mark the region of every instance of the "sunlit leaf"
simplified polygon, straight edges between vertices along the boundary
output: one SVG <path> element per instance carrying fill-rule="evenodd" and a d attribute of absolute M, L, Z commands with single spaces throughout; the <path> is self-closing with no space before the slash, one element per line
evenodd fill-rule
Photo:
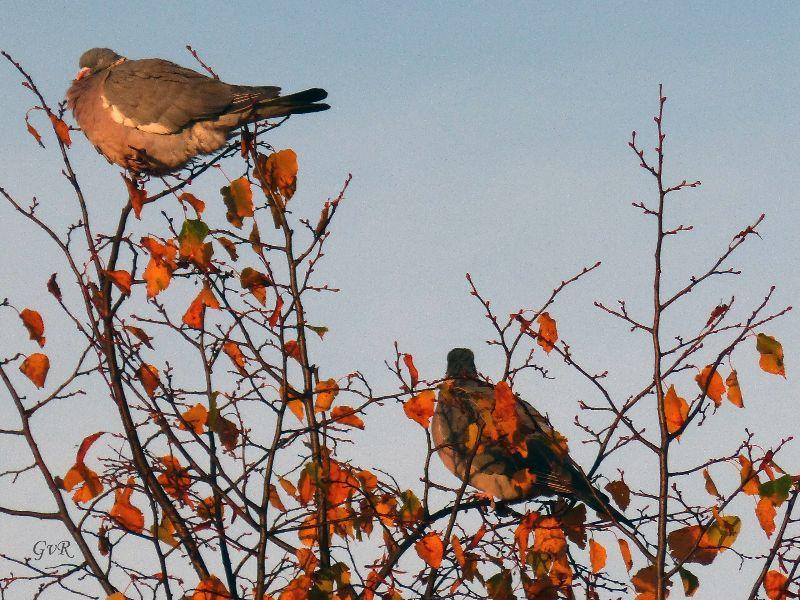
<path fill-rule="evenodd" d="M 538 521 L 534 530 L 534 539 L 533 550 L 536 552 L 542 552 L 554 555 L 559 554 L 566 549 L 566 542 L 565 535 L 557 518 L 552 516 L 546 516 Z"/>
<path fill-rule="evenodd" d="M 302 356 L 300 346 L 297 340 L 290 340 L 285 342 L 284 349 L 287 355 L 299 362 L 302 360 Z"/>
<path fill-rule="evenodd" d="M 278 193 L 287 200 L 291 199 L 296 190 L 298 168 L 297 155 L 292 149 L 284 149 L 269 155 L 261 164 L 264 183 L 268 189 L 274 193 Z"/>
<path fill-rule="evenodd" d="M 180 422 L 178 426 L 180 430 L 187 430 L 187 425 L 198 435 L 202 434 L 208 418 L 208 411 L 204 405 L 200 403 L 197 403 L 191 408 L 180 414 L 184 422 Z"/>
<path fill-rule="evenodd" d="M 756 507 L 755 512 L 760 525 L 769 539 L 771 536 L 775 529 L 775 519 L 777 512 L 774 504 L 770 500 L 769 498 L 761 497 Z"/>
<path fill-rule="evenodd" d="M 414 364 L 412 355 L 408 354 L 403 354 L 403 361 L 407 368 L 408 369 L 411 382 L 411 388 L 413 389 L 417 384 L 419 380 L 419 376 L 418 371 Z"/>
<path fill-rule="evenodd" d="M 789 582 L 788 577 L 775 570 L 769 570 L 764 577 L 763 585 L 766 593 L 769 600 L 784 600 L 788 599 L 787 588 Z"/>
<path fill-rule="evenodd" d="M 232 341 L 228 341 L 223 344 L 223 351 L 231 360 L 239 373 L 244 376 L 247 374 L 245 368 L 246 360 L 238 344 Z"/>
<path fill-rule="evenodd" d="M 318 326 L 310 325 L 306 324 L 305 328 L 312 331 L 318 335 L 320 339 L 324 339 L 325 335 L 329 332 L 329 328 L 325 326 Z"/>
<path fill-rule="evenodd" d="M 436 532 L 430 531 L 415 544 L 415 549 L 418 555 L 431 567 L 435 569 L 439 568 L 442 562 L 444 550 L 444 546 L 441 538 Z"/>
<path fill-rule="evenodd" d="M 127 484 L 115 490 L 115 502 L 109 514 L 119 525 L 128 530 L 137 533 L 141 533 L 144 528 L 144 517 L 142 512 L 131 504 L 130 499 L 134 489 L 134 477 L 128 479 Z"/>
<path fill-rule="evenodd" d="M 142 384 L 147 394 L 151 398 L 153 398 L 160 384 L 159 371 L 155 366 L 143 363 L 137 371 L 137 377 Z"/>
<path fill-rule="evenodd" d="M 235 243 L 227 237 L 219 237 L 218 240 L 233 261 L 238 260 L 238 252 Z"/>
<path fill-rule="evenodd" d="M 151 534 L 161 541 L 172 547 L 177 547 L 180 543 L 178 539 L 174 537 L 175 532 L 175 528 L 168 516 L 164 515 L 160 523 L 156 528 L 155 523 L 150 529 Z"/>
<path fill-rule="evenodd" d="M 336 396 L 339 392 L 339 387 L 335 379 L 329 378 L 318 383 L 315 391 L 317 395 L 315 407 L 315 412 L 323 412 L 329 410 Z"/>
<path fill-rule="evenodd" d="M 147 195 L 146 190 L 139 186 L 139 182 L 129 178 L 124 175 L 121 175 L 125 183 L 129 196 L 129 201 L 133 209 L 135 215 L 137 219 L 141 219 L 141 212 L 143 207 L 147 200 Z"/>
<path fill-rule="evenodd" d="M 40 347 L 44 347 L 46 340 L 44 336 L 44 325 L 43 320 L 39 312 L 26 308 L 19 312 L 19 316 L 28 332 L 30 339 L 36 341 Z"/>
<path fill-rule="evenodd" d="M 521 563 L 525 563 L 531 534 L 535 524 L 540 517 L 539 513 L 533 512 L 526 514 L 520 521 L 514 533 L 514 537 Z"/>
<path fill-rule="evenodd" d="M 218 300 L 211 289 L 205 285 L 190 305 L 183 317 L 183 323 L 195 329 L 202 330 L 204 326 L 205 308 L 219 309 L 220 305 Z"/>
<path fill-rule="evenodd" d="M 147 298 L 153 298 L 168 287 L 171 281 L 172 274 L 177 267 L 176 261 L 178 250 L 172 240 L 162 243 L 150 237 L 144 237 L 141 241 L 142 245 L 150 252 L 151 257 L 143 274 L 143 278 L 147 285 Z"/>
<path fill-rule="evenodd" d="M 158 480 L 169 495 L 178 500 L 183 504 L 194 505 L 189 496 L 189 492 L 192 480 L 188 473 L 189 469 L 182 466 L 177 458 L 171 455 L 166 455 L 159 458 L 164 467 L 164 471 L 158 476 Z"/>
<path fill-rule="evenodd" d="M 62 480 L 62 487 L 67 491 L 72 491 L 78 484 L 82 484 L 75 492 L 73 496 L 74 503 L 86 502 L 98 496 L 103 491 L 104 487 L 96 472 L 87 467 L 82 461 L 77 461 L 70 469 Z"/>
<path fill-rule="evenodd" d="M 211 266 L 211 259 L 213 255 L 213 246 L 211 242 L 205 242 L 205 239 L 209 233 L 209 226 L 201 220 L 197 219 L 188 219 L 184 221 L 178 237 L 179 245 L 179 251 L 181 259 L 190 261 L 199 268 L 205 270 Z"/>
<path fill-rule="evenodd" d="M 620 538 L 618 541 L 620 552 L 622 559 L 628 572 L 630 572 L 632 568 L 633 564 L 630 548 L 627 540 Z"/>
<path fill-rule="evenodd" d="M 758 488 L 758 493 L 762 498 L 767 499 L 775 506 L 779 506 L 788 498 L 792 485 L 792 478 L 789 474 L 782 477 L 760 484 Z"/>
<path fill-rule="evenodd" d="M 210 575 L 202 580 L 197 587 L 193 595 L 191 600 L 228 600 L 232 597 L 223 583 L 215 575 Z"/>
<path fill-rule="evenodd" d="M 727 397 L 730 402 L 739 408 L 743 408 L 743 399 L 738 380 L 737 372 L 733 369 L 726 379 L 725 383 L 727 386 Z"/>
<path fill-rule="evenodd" d="M 41 389 L 44 386 L 50 366 L 49 358 L 45 354 L 39 353 L 32 353 L 20 365 L 19 369 L 36 387 Z"/>
<path fill-rule="evenodd" d="M 770 373 L 780 375 L 785 377 L 784 356 L 782 345 L 773 337 L 759 332 L 757 336 L 756 348 L 760 355 L 759 365 L 763 371 Z"/>
<path fill-rule="evenodd" d="M 705 488 L 707 492 L 711 495 L 717 497 L 721 497 L 716 486 L 709 473 L 707 468 L 703 470 L 703 474 L 705 481 Z"/>
<path fill-rule="evenodd" d="M 62 120 L 52 113 L 48 113 L 55 132 L 59 140 L 63 145 L 68 147 L 71 146 L 71 142 L 69 126 Z"/>
<path fill-rule="evenodd" d="M 537 343 L 543 348 L 546 353 L 550 353 L 553 349 L 558 339 L 558 336 L 556 323 L 550 316 L 548 312 L 544 312 L 536 319 L 540 326 L 540 327 L 537 337 Z"/>
<path fill-rule="evenodd" d="M 283 299 L 281 295 L 277 295 L 276 300 L 276 304 L 271 315 L 269 319 L 269 324 L 270 328 L 275 328 L 280 319 L 281 315 L 281 310 L 283 306 Z"/>
<path fill-rule="evenodd" d="M 199 217 L 205 209 L 205 203 L 201 200 L 192 194 L 188 192 L 183 192 L 178 196 L 178 200 L 183 203 L 186 203 L 192 206 L 198 216 Z"/>
<path fill-rule="evenodd" d="M 708 365 L 694 378 L 700 389 L 705 391 L 707 395 L 714 402 L 715 406 L 719 407 L 722 401 L 722 397 L 725 393 L 726 389 L 719 372 L 714 369 L 712 365 Z"/>
<path fill-rule="evenodd" d="M 590 560 L 593 572 L 597 573 L 604 568 L 607 560 L 607 553 L 605 547 L 593 539 L 589 539 L 589 550 Z"/>
<path fill-rule="evenodd" d="M 128 296 L 131 294 L 132 277 L 128 271 L 122 270 L 115 270 L 111 271 L 103 271 L 106 277 L 120 290 L 123 295 Z"/>
<path fill-rule="evenodd" d="M 360 429 L 364 429 L 364 421 L 355 414 L 355 410 L 351 407 L 342 405 L 333 408 L 330 414 L 332 420 L 339 424 L 352 426 Z"/>
<path fill-rule="evenodd" d="M 672 384 L 668 390 L 664 398 L 664 407 L 667 424 L 668 433 L 674 433 L 679 430 L 684 424 L 688 416 L 689 408 L 688 404 L 685 399 L 678 396 Z"/>
<path fill-rule="evenodd" d="M 741 465 L 740 476 L 743 492 L 748 495 L 758 495 L 760 483 L 758 474 L 754 470 L 751 462 L 745 455 L 739 455 L 738 459 Z"/>
<path fill-rule="evenodd" d="M 406 416 L 415 421 L 427 429 L 430 425 L 430 420 L 434 412 L 434 403 L 436 395 L 433 390 L 425 390 L 406 401 L 403 406 Z"/>
<path fill-rule="evenodd" d="M 237 228 L 241 228 L 243 224 L 243 218 L 252 217 L 254 213 L 252 197 L 252 191 L 250 183 L 245 177 L 241 177 L 229 183 L 230 185 L 222 187 L 220 191 L 227 210 L 226 216 L 227 220 Z"/>

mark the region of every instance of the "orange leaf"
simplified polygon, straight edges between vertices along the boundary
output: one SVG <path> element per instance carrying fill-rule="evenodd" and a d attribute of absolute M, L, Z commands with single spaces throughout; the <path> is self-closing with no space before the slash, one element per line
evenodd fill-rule
<path fill-rule="evenodd" d="M 633 563 L 631 553 L 628 542 L 626 540 L 619 538 L 618 542 L 622 558 L 628 572 L 632 569 Z"/>
<path fill-rule="evenodd" d="M 303 469 L 300 475 L 297 486 L 297 499 L 299 503 L 305 506 L 310 502 L 314 494 L 315 486 L 308 466 Z"/>
<path fill-rule="evenodd" d="M 198 435 L 202 434 L 208 418 L 208 411 L 204 405 L 200 403 L 198 403 L 191 408 L 181 414 L 182 417 L 185 422 L 180 422 L 178 426 L 180 430 L 187 430 L 187 424 Z"/>
<path fill-rule="evenodd" d="M 769 599 L 770 600 L 786 600 L 788 596 L 787 592 L 788 578 L 779 572 L 774 570 L 771 570 L 765 575 L 763 585 Z"/>
<path fill-rule="evenodd" d="M 270 484 L 269 491 L 269 501 L 272 506 L 278 510 L 282 512 L 286 512 L 286 509 L 279 495 L 276 487 L 274 484 Z"/>
<path fill-rule="evenodd" d="M 604 568 L 607 560 L 607 553 L 605 547 L 593 539 L 589 539 L 589 546 L 590 560 L 593 572 L 597 573 Z"/>
<path fill-rule="evenodd" d="M 149 348 L 152 350 L 154 348 L 150 342 L 154 339 L 147 335 L 145 331 L 138 327 L 125 325 L 124 329 L 128 331 Z"/>
<path fill-rule="evenodd" d="M 130 477 L 126 485 L 115 490 L 115 502 L 109 514 L 118 524 L 124 528 L 137 533 L 141 533 L 144 528 L 144 517 L 141 511 L 130 503 L 130 498 L 133 492 L 134 478 Z"/>
<path fill-rule="evenodd" d="M 145 189 L 139 187 L 138 182 L 128 178 L 121 174 L 126 186 L 129 196 L 129 201 L 133 209 L 135 215 L 137 219 L 141 219 L 141 213 L 143 206 L 147 201 L 147 194 Z"/>
<path fill-rule="evenodd" d="M 411 380 L 411 388 L 413 389 L 417 385 L 419 378 L 418 370 L 416 368 L 414 364 L 412 355 L 408 354 L 403 354 L 403 361 L 409 371 L 409 375 Z"/>
<path fill-rule="evenodd" d="M 298 548 L 295 553 L 299 567 L 307 574 L 309 574 L 315 570 L 318 560 L 311 549 L 305 548 Z"/>
<path fill-rule="evenodd" d="M 184 192 L 178 196 L 178 200 L 183 203 L 187 203 L 191 205 L 197 214 L 198 218 L 201 215 L 205 208 L 205 203 L 192 194 L 188 192 Z"/>
<path fill-rule="evenodd" d="M 46 339 L 44 336 L 44 324 L 41 315 L 36 311 L 31 309 L 25 308 L 18 314 L 28 332 L 31 340 L 35 340 L 39 345 L 40 347 L 44 347 Z"/>
<path fill-rule="evenodd" d="M 704 368 L 702 372 L 698 373 L 695 379 L 699 386 L 707 395 L 714 402 L 715 406 L 719 407 L 726 390 L 725 386 L 722 380 L 721 376 L 717 370 L 712 371 L 713 365 L 709 365 Z"/>
<path fill-rule="evenodd" d="M 86 502 L 98 496 L 104 489 L 102 484 L 96 472 L 90 469 L 81 461 L 79 461 L 71 467 L 63 479 L 62 486 L 66 491 L 71 491 L 77 484 L 83 483 L 73 496 L 74 502 Z"/>
<path fill-rule="evenodd" d="M 155 366 L 143 363 L 140 367 L 137 373 L 138 378 L 144 387 L 147 394 L 150 398 L 153 398 L 160 383 L 159 372 Z"/>
<path fill-rule="evenodd" d="M 287 355 L 295 359 L 296 361 L 301 362 L 302 355 L 300 350 L 299 343 L 295 340 L 288 340 L 284 345 L 284 350 L 286 351 Z"/>
<path fill-rule="evenodd" d="M 451 539 L 451 545 L 453 549 L 455 557 L 459 565 L 463 568 L 466 563 L 466 559 L 463 547 L 457 535 L 453 535 Z"/>
<path fill-rule="evenodd" d="M 233 261 L 238 260 L 238 252 L 236 246 L 233 241 L 225 237 L 219 237 L 218 240 Z"/>
<path fill-rule="evenodd" d="M 188 468 L 183 467 L 175 456 L 165 455 L 159 459 L 166 469 L 158 476 L 158 480 L 162 485 L 167 493 L 184 504 L 194 506 L 189 496 L 189 491 L 192 481 L 188 473 Z"/>
<path fill-rule="evenodd" d="M 775 529 L 775 523 L 776 509 L 770 498 L 761 498 L 758 503 L 755 512 L 758 519 L 759 523 L 766 534 L 768 538 L 770 538 Z"/>
<path fill-rule="evenodd" d="M 784 355 L 782 345 L 774 337 L 759 333 L 757 336 L 757 350 L 760 354 L 759 365 L 763 371 L 773 374 L 777 374 L 785 377 Z"/>
<path fill-rule="evenodd" d="M 668 390 L 664 398 L 664 407 L 667 424 L 668 433 L 673 433 L 679 430 L 685 422 L 688 416 L 689 406 L 685 399 L 678 397 L 672 384 Z"/>
<path fill-rule="evenodd" d="M 253 216 L 254 211 L 251 186 L 246 177 L 241 177 L 231 182 L 229 186 L 225 186 L 220 190 L 227 209 L 226 217 L 228 221 L 236 227 L 241 228 L 243 224 L 243 218 Z"/>
<path fill-rule="evenodd" d="M 270 328 L 274 328 L 277 324 L 281 316 L 281 310 L 283 306 L 283 299 L 279 294 L 276 299 L 276 305 L 269 319 L 269 324 Z"/>
<path fill-rule="evenodd" d="M 726 379 L 727 391 L 727 397 L 731 403 L 740 408 L 743 408 L 743 399 L 736 371 L 733 369 Z"/>
<path fill-rule="evenodd" d="M 316 388 L 317 400 L 316 398 L 315 412 L 323 412 L 329 410 L 332 404 L 332 403 L 339 391 L 339 387 L 335 379 L 329 377 L 329 379 L 321 381 L 317 384 Z"/>
<path fill-rule="evenodd" d="M 296 153 L 290 149 L 285 149 L 274 153 L 267 157 L 262 166 L 262 171 L 264 182 L 269 190 L 275 193 L 279 193 L 287 200 L 291 199 L 296 190 L 298 166 Z"/>
<path fill-rule="evenodd" d="M 473 549 L 477 546 L 480 541 L 484 536 L 486 532 L 486 526 L 483 522 L 479 528 L 471 539 L 467 549 Z"/>
<path fill-rule="evenodd" d="M 250 291 L 263 307 L 266 303 L 267 286 L 271 283 L 269 277 L 262 273 L 254 269 L 248 267 L 242 270 L 240 277 L 240 283 L 242 287 Z"/>
<path fill-rule="evenodd" d="M 539 520 L 534 531 L 535 538 L 533 548 L 534 552 L 543 552 L 555 555 L 564 551 L 566 547 L 566 541 L 564 533 L 557 518 L 552 516 L 548 516 Z"/>
<path fill-rule="evenodd" d="M 415 545 L 415 549 L 418 554 L 431 568 L 438 569 L 442 562 L 444 550 L 444 545 L 439 535 L 435 532 L 429 532 L 418 541 Z"/>
<path fill-rule="evenodd" d="M 334 407 L 330 414 L 331 414 L 331 420 L 344 425 L 348 425 L 364 430 L 364 421 L 355 414 L 355 409 L 345 405 Z"/>
<path fill-rule="evenodd" d="M 738 459 L 741 465 L 740 478 L 742 485 L 742 491 L 748 495 L 759 495 L 759 487 L 760 483 L 758 473 L 755 472 L 749 459 L 743 455 L 739 455 Z"/>
<path fill-rule="evenodd" d="M 202 580 L 192 596 L 192 600 L 228 600 L 232 597 L 223 583 L 215 575 L 210 575 Z"/>
<path fill-rule="evenodd" d="M 39 353 L 33 353 L 26 358 L 20 366 L 19 369 L 36 387 L 41 389 L 44 386 L 50 365 L 49 359 L 45 354 Z"/>
<path fill-rule="evenodd" d="M 246 360 L 238 344 L 232 341 L 228 341 L 223 344 L 223 351 L 231 360 L 241 375 L 246 375 L 245 364 L 246 364 Z"/>
<path fill-rule="evenodd" d="M 558 338 L 556 322 L 551 318 L 548 312 L 544 312 L 536 319 L 540 326 L 540 327 L 537 337 L 537 343 L 543 348 L 546 353 L 550 353 L 553 349 Z"/>
<path fill-rule="evenodd" d="M 703 470 L 703 474 L 705 481 L 705 488 L 707 492 L 711 495 L 717 497 L 721 497 L 716 486 L 709 473 L 707 468 Z"/>
<path fill-rule="evenodd" d="M 132 278 L 131 274 L 127 271 L 123 270 L 116 270 L 112 271 L 102 271 L 108 278 L 125 296 L 129 296 L 131 292 Z"/>
<path fill-rule="evenodd" d="M 435 392 L 431 390 L 425 390 L 405 402 L 403 406 L 405 414 L 408 418 L 417 422 L 427 429 L 430 425 L 430 420 L 434 412 L 434 408 Z"/>
<path fill-rule="evenodd" d="M 521 563 L 525 565 L 527 552 L 529 545 L 529 541 L 530 535 L 536 522 L 539 518 L 539 513 L 533 512 L 525 515 L 525 517 L 521 520 L 514 533 L 515 542 L 517 546 Z"/>
<path fill-rule="evenodd" d="M 35 139 L 40 147 L 43 148 L 45 147 L 42 141 L 41 135 L 39 133 L 29 122 L 29 115 L 26 113 L 25 120 L 27 130 Z"/>
<path fill-rule="evenodd" d="M 209 287 L 205 285 L 193 301 L 183 316 L 183 323 L 195 329 L 202 330 L 204 326 L 204 317 L 206 307 L 217 309 L 221 308 L 219 302 Z"/>
<path fill-rule="evenodd" d="M 312 578 L 308 575 L 303 575 L 291 581 L 287 586 L 283 588 L 279 596 L 279 600 L 307 600 L 309 597 L 309 589 L 312 584 Z"/>
<path fill-rule="evenodd" d="M 63 120 L 59 119 L 56 115 L 49 113 L 49 117 L 53 126 L 55 132 L 60 142 L 67 147 L 71 146 L 71 141 L 69 127 Z"/>
<path fill-rule="evenodd" d="M 153 238 L 147 237 L 141 239 L 142 245 L 150 252 L 151 257 L 143 274 L 143 278 L 147 285 L 147 294 L 148 298 L 153 298 L 168 287 L 171 281 L 172 273 L 177 267 L 176 259 L 178 250 L 173 241 L 171 240 L 163 244 Z"/>

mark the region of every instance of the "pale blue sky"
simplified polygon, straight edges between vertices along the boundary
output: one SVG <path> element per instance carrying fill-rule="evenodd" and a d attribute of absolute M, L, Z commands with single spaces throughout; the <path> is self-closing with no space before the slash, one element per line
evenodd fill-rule
<path fill-rule="evenodd" d="M 595 371 L 610 370 L 609 386 L 623 397 L 640 387 L 650 365 L 645 342 L 592 307 L 592 300 L 628 299 L 631 310 L 649 315 L 652 226 L 629 203 L 652 198 L 651 182 L 638 167 L 626 143 L 633 128 L 650 149 L 658 83 L 666 85 L 668 176 L 703 180 L 702 188 L 679 195 L 674 206 L 675 222 L 692 222 L 696 230 L 668 247 L 667 289 L 704 268 L 744 225 L 766 211 L 763 240 L 753 239 L 732 262 L 746 274 L 698 290 L 666 325 L 703 323 L 712 307 L 736 290 L 740 315 L 776 283 L 776 304 L 793 303 L 800 295 L 796 266 L 800 213 L 796 200 L 800 79 L 800 8 L 790 3 L 657 3 L 405 3 L 401 7 L 368 3 L 98 3 L 33 5 L 5 2 L 0 45 L 23 63 L 52 101 L 62 96 L 85 48 L 106 45 L 131 58 L 162 57 L 193 67 L 184 45 L 191 44 L 229 82 L 282 85 L 287 92 L 318 85 L 330 91 L 331 112 L 294 118 L 272 137 L 276 147 L 292 146 L 301 157 L 297 204 L 316 217 L 319 201 L 334 194 L 349 171 L 355 176 L 322 270 L 343 293 L 319 307 L 314 320 L 332 327 L 318 362 L 335 375 L 361 368 L 378 386 L 389 384 L 382 364 L 395 340 L 414 355 L 422 376 L 440 376 L 446 351 L 457 344 L 474 347 L 486 371 L 496 376 L 497 360 L 481 343 L 490 333 L 464 283 L 467 270 L 503 314 L 540 303 L 561 279 L 600 259 L 604 267 L 567 292 L 553 312 L 561 334 Z M 764 330 L 782 340 L 787 356 L 788 381 L 759 373 L 752 342 L 735 355 L 747 409 L 735 413 L 728 405 L 699 432 L 686 434 L 673 458 L 678 463 L 732 450 L 747 425 L 766 443 L 796 432 L 798 319 L 794 313 Z M 23 115 L 33 101 L 10 66 L 0 66 L 3 102 L 0 114 L 0 185 L 23 198 L 36 194 L 48 215 L 61 219 L 68 192 L 56 169 L 41 167 L 42 153 L 25 131 Z M 55 310 L 42 293 L 55 258 L 49 246 L 4 205 L 0 205 L 0 230 L 6 242 L 0 268 L 0 297 L 10 296 L 17 306 L 40 306 L 43 313 Z M 399 477 L 416 487 L 423 437 L 395 406 L 376 413 L 352 455 L 361 459 L 390 451 Z M 579 399 L 595 400 L 590 389 L 550 358 L 557 381 L 524 380 L 519 391 L 548 413 L 571 440 L 581 463 L 593 456 L 571 424 Z M 72 153 L 99 225 L 111 219 L 123 200 L 119 177 L 78 133 Z M 735 577 L 711 584 L 710 569 L 700 570 L 700 599 L 722 597 L 721 585 L 737 591 Z M 735 506 L 745 519 L 745 533 L 764 546 L 748 500 Z M 194 186 L 208 202 L 218 196 L 219 176 Z M 3 314 L 4 339 L 25 341 L 13 317 Z M 7 544 L 19 526 L 0 519 L 0 543 Z M 41 425 L 45 434 L 64 436 L 64 420 Z M 71 432 L 98 430 L 91 421 L 70 426 Z M 734 482 L 736 471 L 720 469 L 720 481 Z M 58 328 L 54 323 L 47 337 L 58 343 Z M 797 472 L 800 450 L 789 452 Z"/>

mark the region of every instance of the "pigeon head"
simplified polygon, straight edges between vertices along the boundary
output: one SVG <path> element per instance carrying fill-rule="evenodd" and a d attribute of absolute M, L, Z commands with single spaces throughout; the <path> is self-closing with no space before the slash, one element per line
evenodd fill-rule
<path fill-rule="evenodd" d="M 118 61 L 125 58 L 108 48 L 93 48 L 83 53 L 79 60 L 79 71 L 75 78 L 77 80 L 89 75 L 95 74 L 113 65 Z"/>
<path fill-rule="evenodd" d="M 454 348 L 447 354 L 447 366 L 446 377 L 452 377 L 473 378 L 477 377 L 477 371 L 474 360 L 474 354 L 470 349 L 464 348 Z"/>

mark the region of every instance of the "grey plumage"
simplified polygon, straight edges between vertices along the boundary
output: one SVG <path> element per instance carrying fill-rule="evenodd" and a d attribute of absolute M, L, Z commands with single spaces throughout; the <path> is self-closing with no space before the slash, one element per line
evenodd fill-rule
<path fill-rule="evenodd" d="M 80 71 L 67 92 L 68 104 L 85 135 L 109 161 L 139 173 L 160 175 L 180 169 L 196 156 L 213 152 L 222 147 L 241 125 L 258 120 L 326 110 L 330 106 L 319 102 L 327 97 L 325 90 L 314 88 L 286 96 L 280 96 L 280 87 L 232 85 L 162 59 L 129 60 L 108 48 L 94 48 L 84 53 L 79 60 Z"/>

